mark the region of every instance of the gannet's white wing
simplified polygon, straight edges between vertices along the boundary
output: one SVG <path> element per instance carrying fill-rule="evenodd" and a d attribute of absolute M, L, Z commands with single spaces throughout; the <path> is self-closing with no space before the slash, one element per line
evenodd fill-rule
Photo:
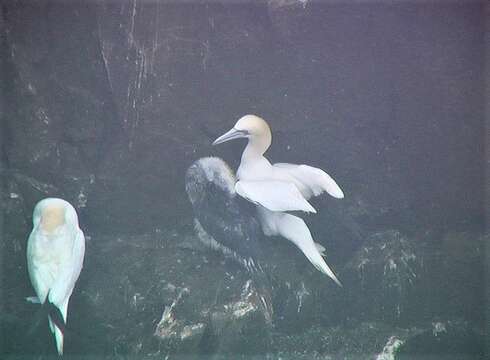
<path fill-rule="evenodd" d="M 83 262 L 85 250 L 85 238 L 82 230 L 77 228 L 72 230 L 76 233 L 70 235 L 72 243 L 71 254 L 65 258 L 58 271 L 57 276 L 49 291 L 49 301 L 57 307 L 58 307 L 63 317 L 64 322 L 66 323 L 68 302 L 80 273 L 83 266 Z M 50 327 L 55 337 L 58 353 L 63 355 L 63 332 L 55 325 L 53 321 L 49 318 Z"/>
<path fill-rule="evenodd" d="M 247 181 L 240 180 L 235 185 L 235 189 L 238 194 L 248 200 L 256 204 L 259 204 L 272 211 L 303 211 L 316 213 L 316 211 L 302 195 L 296 186 L 292 183 L 284 181 L 267 180 Z"/>
<path fill-rule="evenodd" d="M 39 303 L 44 303 L 49 290 L 55 278 L 57 271 L 57 265 L 48 261 L 42 261 L 42 259 L 49 258 L 44 252 L 50 251 L 42 248 L 39 244 L 42 239 L 42 235 L 38 227 L 34 227 L 28 239 L 27 250 L 27 263 L 29 276 L 37 297 L 39 299 Z"/>
<path fill-rule="evenodd" d="M 324 248 L 315 243 L 307 226 L 301 218 L 290 214 L 284 213 L 271 212 L 266 209 L 259 207 L 259 215 L 263 228 L 264 232 L 267 236 L 274 235 L 279 235 L 284 237 L 293 242 L 304 254 L 308 259 L 318 270 L 327 275 L 336 283 L 340 286 L 342 286 L 340 282 L 325 261 L 319 249 L 321 247 L 324 252 Z"/>
<path fill-rule="evenodd" d="M 74 234 L 71 237 L 72 244 L 71 253 L 67 258 L 65 258 L 59 269 L 58 274 L 49 292 L 49 298 L 50 302 L 56 305 L 60 305 L 64 303 L 66 299 L 70 297 L 81 271 L 83 263 L 85 248 L 85 238 L 82 230 L 76 229 Z"/>
<path fill-rule="evenodd" d="M 332 196 L 340 199 L 344 197 L 343 191 L 341 189 L 333 179 L 333 178 L 324 171 L 320 169 L 306 165 L 300 165 L 285 163 L 277 163 L 272 166 L 276 172 L 283 176 L 288 176 L 292 177 L 296 185 L 304 197 L 308 199 L 313 196 L 317 196 L 325 191 Z"/>

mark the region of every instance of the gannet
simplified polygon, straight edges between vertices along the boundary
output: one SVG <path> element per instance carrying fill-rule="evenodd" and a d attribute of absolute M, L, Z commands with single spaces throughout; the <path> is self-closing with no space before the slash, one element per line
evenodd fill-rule
<path fill-rule="evenodd" d="M 76 282 L 82 269 L 85 249 L 85 240 L 83 232 L 79 227 L 77 213 L 71 204 L 64 200 L 57 198 L 46 198 L 36 204 L 33 214 L 33 229 L 28 239 L 27 248 L 27 260 L 28 270 L 31 282 L 37 296 L 27 298 L 28 301 L 54 306 L 60 312 L 48 314 L 49 326 L 55 338 L 58 355 L 63 355 L 64 324 L 66 324 L 68 303 Z"/>
<path fill-rule="evenodd" d="M 186 191 L 193 208 L 195 216 L 194 223 L 195 229 L 199 239 L 207 246 L 220 252 L 238 262 L 249 270 L 254 270 L 260 253 L 260 245 L 258 240 L 260 236 L 260 226 L 254 216 L 253 212 L 247 210 L 237 199 L 234 187 L 236 182 L 233 172 L 223 160 L 213 157 L 199 159 L 188 168 L 185 178 Z"/>
<path fill-rule="evenodd" d="M 237 181 L 235 185 L 236 192 L 241 196 L 257 205 L 257 209 L 263 232 L 267 236 L 279 235 L 293 242 L 316 268 L 327 275 L 340 286 L 342 285 L 323 258 L 325 249 L 319 244 L 315 243 L 307 226 L 302 219 L 286 212 L 293 211 L 317 212 L 307 200 L 311 197 L 326 192 L 339 200 L 345 196 L 337 183 L 323 170 L 306 165 L 300 165 L 284 163 L 271 164 L 264 154 L 271 145 L 272 135 L 270 128 L 266 121 L 256 115 L 245 115 L 237 121 L 233 128 L 215 140 L 213 145 L 239 138 L 245 138 L 249 140 L 242 154 L 240 164 L 237 171 Z"/>
<path fill-rule="evenodd" d="M 232 170 L 222 159 L 214 157 L 206 157 L 196 161 L 187 169 L 185 177 L 185 187 L 195 215 L 194 226 L 198 239 L 208 247 L 222 253 L 225 257 L 230 258 L 245 268 L 248 272 L 252 279 L 263 308 L 265 317 L 268 322 L 272 321 L 273 308 L 272 303 L 271 286 L 268 275 L 262 268 L 263 258 L 260 243 L 261 232 L 260 225 L 255 215 L 254 205 L 236 195 L 235 188 L 236 179 Z"/>

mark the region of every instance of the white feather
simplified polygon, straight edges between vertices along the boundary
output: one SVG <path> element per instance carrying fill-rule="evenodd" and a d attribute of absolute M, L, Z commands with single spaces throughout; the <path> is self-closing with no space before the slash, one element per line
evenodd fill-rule
<path fill-rule="evenodd" d="M 259 204 L 272 211 L 296 211 L 294 210 L 317 213 L 316 211 L 302 195 L 296 186 L 292 183 L 281 181 L 238 181 L 235 186 L 237 194 L 254 203 Z"/>
<path fill-rule="evenodd" d="M 317 196 L 324 192 L 326 192 L 332 196 L 339 199 L 344 197 L 343 191 L 341 189 L 331 176 L 321 169 L 305 165 L 300 165 L 285 163 L 277 163 L 273 165 L 274 171 L 279 173 L 284 177 L 290 176 L 295 184 L 306 199 L 308 199 L 313 196 Z"/>
<path fill-rule="evenodd" d="M 319 244 L 315 243 L 307 226 L 301 218 L 290 214 L 277 212 L 272 212 L 264 208 L 259 206 L 258 211 L 264 233 L 268 236 L 277 235 L 283 236 L 294 243 L 303 253 L 308 259 L 318 270 L 327 275 L 340 286 L 342 286 L 336 276 L 325 261 L 319 250 Z"/>

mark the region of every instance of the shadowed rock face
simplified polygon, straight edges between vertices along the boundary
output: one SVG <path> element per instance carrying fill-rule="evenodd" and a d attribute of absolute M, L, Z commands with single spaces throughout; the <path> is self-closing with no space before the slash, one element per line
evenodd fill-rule
<path fill-rule="evenodd" d="M 416 246 L 414 241 L 393 230 L 389 230 L 372 234 L 355 254 L 346 266 L 345 272 L 350 291 L 349 299 L 353 301 L 349 305 L 358 308 L 358 313 L 366 319 L 377 318 L 395 324 L 410 322 L 411 317 L 419 310 L 413 308 L 417 301 L 417 283 L 423 276 L 424 255 Z"/>
<path fill-rule="evenodd" d="M 30 1 L 5 2 L 2 7 L 2 136 L 5 140 L 1 157 L 5 167 L 48 187 L 40 189 L 24 181 L 22 193 L 29 207 L 45 195 L 62 196 L 82 210 L 82 219 L 95 231 L 139 233 L 180 221 L 192 212 L 185 199 L 182 177 L 193 160 L 218 151 L 230 165 L 237 164 L 240 143 L 213 150 L 209 142 L 247 112 L 264 116 L 274 131 L 274 144 L 268 156 L 275 161 L 306 162 L 336 175 L 346 192 L 346 203 L 366 226 L 402 220 L 406 225 L 465 221 L 466 217 L 481 219 L 483 186 L 482 158 L 483 80 L 483 17 L 480 4 L 438 6 L 429 4 L 365 5 L 330 5 L 319 2 L 275 1 L 236 5 L 190 2 L 98 1 L 65 3 Z M 112 211 L 106 211 L 106 203 L 112 204 Z"/>

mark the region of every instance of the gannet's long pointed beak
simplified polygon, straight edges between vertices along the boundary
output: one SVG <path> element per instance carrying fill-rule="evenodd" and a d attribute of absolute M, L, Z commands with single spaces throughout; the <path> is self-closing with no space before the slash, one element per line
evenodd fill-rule
<path fill-rule="evenodd" d="M 239 138 L 245 138 L 249 135 L 246 131 L 238 130 L 234 128 L 233 128 L 227 132 L 216 139 L 212 144 L 212 145 L 216 145 L 231 140 Z"/>

